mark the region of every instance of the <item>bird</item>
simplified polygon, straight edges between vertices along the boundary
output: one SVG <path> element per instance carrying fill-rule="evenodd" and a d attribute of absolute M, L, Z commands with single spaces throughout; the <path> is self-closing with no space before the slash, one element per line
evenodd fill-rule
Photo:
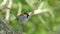
<path fill-rule="evenodd" d="M 27 19 L 28 19 L 29 15 L 29 14 L 25 12 L 26 13 L 21 14 L 18 16 L 17 17 L 17 21 L 21 22 L 21 24 L 24 24 Z"/>

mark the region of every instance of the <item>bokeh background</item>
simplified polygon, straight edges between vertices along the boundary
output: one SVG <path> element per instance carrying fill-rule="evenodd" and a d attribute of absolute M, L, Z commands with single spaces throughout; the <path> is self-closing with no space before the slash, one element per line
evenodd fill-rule
<path fill-rule="evenodd" d="M 14 31 L 18 31 L 18 23 L 15 16 L 14 12 L 18 14 L 18 12 L 19 14 L 21 10 L 21 13 L 28 12 L 32 12 L 38 8 L 39 10 L 46 9 L 50 9 L 45 12 L 44 11 L 42 12 L 41 10 L 41 13 L 32 15 L 28 20 L 23 26 L 23 34 L 52 34 L 52 33 L 56 34 L 58 25 L 59 25 L 60 21 L 60 0 L 10 0 L 12 1 L 12 5 L 10 9 L 9 8 L 10 12 L 9 19 L 9 23 L 7 23 Z M 6 5 L 1 7 L 0 5 L 0 9 L 2 9 L 2 11 L 0 11 L 0 18 L 1 16 L 4 20 L 5 18 L 6 14 L 5 16 L 6 13 L 5 12 L 6 7 L 7 9 Z M 42 8 L 37 7 L 43 2 L 45 3 L 41 6 Z M 2 1 L 4 0 L 0 0 L 0 4 Z M 21 5 L 18 4 L 19 2 L 20 4 Z M 36 12 L 38 12 L 37 10 Z M 19 6 L 20 6 L 20 7 L 19 8 Z"/>

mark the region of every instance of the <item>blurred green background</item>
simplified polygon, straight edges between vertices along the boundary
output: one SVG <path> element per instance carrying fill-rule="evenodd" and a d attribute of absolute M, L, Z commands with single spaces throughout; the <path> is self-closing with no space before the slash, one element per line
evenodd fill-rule
<path fill-rule="evenodd" d="M 60 0 L 41 0 L 44 1 L 44 5 L 43 5 L 42 9 L 49 8 L 52 10 L 50 11 L 41 13 L 36 15 L 36 14 L 31 16 L 31 18 L 29 18 L 29 19 L 23 26 L 23 34 L 51 34 L 52 31 L 54 34 L 56 34 L 56 32 L 57 26 L 60 21 Z M 12 8 L 10 10 L 10 21 L 9 25 L 11 26 L 13 30 L 17 31 L 18 29 L 18 22 L 14 19 L 17 17 L 14 16 L 14 12 L 18 13 L 18 8 L 19 10 L 18 3 L 19 2 L 21 2 L 22 6 L 22 12 L 21 10 L 22 13 L 27 12 L 32 12 L 33 8 L 34 10 L 36 6 L 37 8 L 40 2 L 40 0 L 35 0 L 32 2 L 33 4 L 33 6 L 29 6 L 27 2 L 24 0 L 12 0 L 13 2 Z M 3 11 L 1 14 L 0 12 L 1 17 L 4 19 L 5 17 L 4 18 L 5 14 Z M 0 0 L 0 4 L 2 1 L 3 0 Z M 33 2 L 34 2 L 35 3 L 33 3 Z M 55 9 L 55 7 L 56 7 L 56 8 Z M 51 31 L 51 32 L 50 33 L 50 31 Z"/>

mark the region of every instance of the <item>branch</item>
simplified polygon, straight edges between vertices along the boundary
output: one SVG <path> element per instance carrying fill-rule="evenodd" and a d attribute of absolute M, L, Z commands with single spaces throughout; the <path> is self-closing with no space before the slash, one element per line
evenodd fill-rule
<path fill-rule="evenodd" d="M 12 0 L 8 0 L 7 4 L 7 8 L 9 8 L 10 9 L 12 5 Z"/>
<path fill-rule="evenodd" d="M 12 5 L 12 0 L 8 0 L 7 4 L 8 3 L 7 5 L 6 14 L 5 20 L 7 20 L 5 21 L 9 23 L 9 21 L 10 9 Z"/>
<path fill-rule="evenodd" d="M 34 0 L 25 0 L 30 7 L 33 7 Z"/>
<path fill-rule="evenodd" d="M 14 31 L 7 25 L 5 21 L 0 18 L 0 28 L 1 28 L 6 31 L 11 33 L 14 34 Z"/>
<path fill-rule="evenodd" d="M 0 5 L 1 7 L 6 5 L 6 4 L 8 0 L 3 0 L 1 4 Z"/>
<path fill-rule="evenodd" d="M 44 1 L 41 1 L 39 5 L 38 9 L 41 9 L 43 7 L 44 3 Z"/>
<path fill-rule="evenodd" d="M 34 11 L 34 14 L 39 14 L 45 12 L 49 12 L 51 10 L 49 9 L 38 9 Z"/>
<path fill-rule="evenodd" d="M 12 31 L 12 29 L 8 26 L 4 20 L 0 18 L 0 26 L 3 25 L 3 27 L 1 27 L 8 31 Z"/>
<path fill-rule="evenodd" d="M 5 20 L 8 24 L 10 12 L 9 9 L 6 9 L 6 15 Z"/>
<path fill-rule="evenodd" d="M 1 26 L 0 28 L 0 34 L 5 34 L 4 31 L 5 33 L 4 29 L 3 31 Z"/>
<path fill-rule="evenodd" d="M 22 5 L 19 1 L 18 3 L 18 7 L 19 7 L 17 16 L 19 16 L 21 13 L 22 9 Z"/>
<path fill-rule="evenodd" d="M 43 7 L 44 3 L 44 1 L 41 1 L 37 9 L 33 11 L 35 12 L 32 14 L 38 14 L 43 12 L 44 10 L 44 12 L 49 10 L 47 9 L 40 9 Z"/>
<path fill-rule="evenodd" d="M 43 12 L 44 10 L 44 12 L 49 10 L 47 9 L 40 9 L 43 7 L 44 3 L 45 2 L 40 0 L 40 4 L 38 6 L 34 11 L 33 13 L 32 12 L 33 11 L 29 12 L 29 15 L 31 15 L 31 13 L 33 14 L 38 14 Z"/>
<path fill-rule="evenodd" d="M 7 31 L 3 26 L 4 25 L 0 24 L 0 29 Z"/>

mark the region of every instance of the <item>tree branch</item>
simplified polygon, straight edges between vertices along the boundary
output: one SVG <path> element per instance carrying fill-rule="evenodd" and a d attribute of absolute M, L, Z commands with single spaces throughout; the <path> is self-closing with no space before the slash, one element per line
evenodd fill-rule
<path fill-rule="evenodd" d="M 12 5 L 12 0 L 8 0 L 7 4 L 6 15 L 5 19 L 8 24 L 9 22 L 9 21 L 10 9 Z"/>
<path fill-rule="evenodd" d="M 3 0 L 1 4 L 0 3 L 0 7 L 5 6 L 8 0 Z"/>
<path fill-rule="evenodd" d="M 6 23 L 5 21 L 0 18 L 0 24 L 4 25 L 6 29 L 7 28 L 9 31 L 10 29 L 10 28 Z"/>
<path fill-rule="evenodd" d="M 0 28 L 4 29 L 3 30 L 12 32 L 14 31 L 10 28 L 12 27 L 9 27 L 9 24 L 8 26 L 4 20 L 0 18 Z"/>
<path fill-rule="evenodd" d="M 22 5 L 19 1 L 18 3 L 18 7 L 19 7 L 17 16 L 19 16 L 21 13 L 22 9 Z"/>

